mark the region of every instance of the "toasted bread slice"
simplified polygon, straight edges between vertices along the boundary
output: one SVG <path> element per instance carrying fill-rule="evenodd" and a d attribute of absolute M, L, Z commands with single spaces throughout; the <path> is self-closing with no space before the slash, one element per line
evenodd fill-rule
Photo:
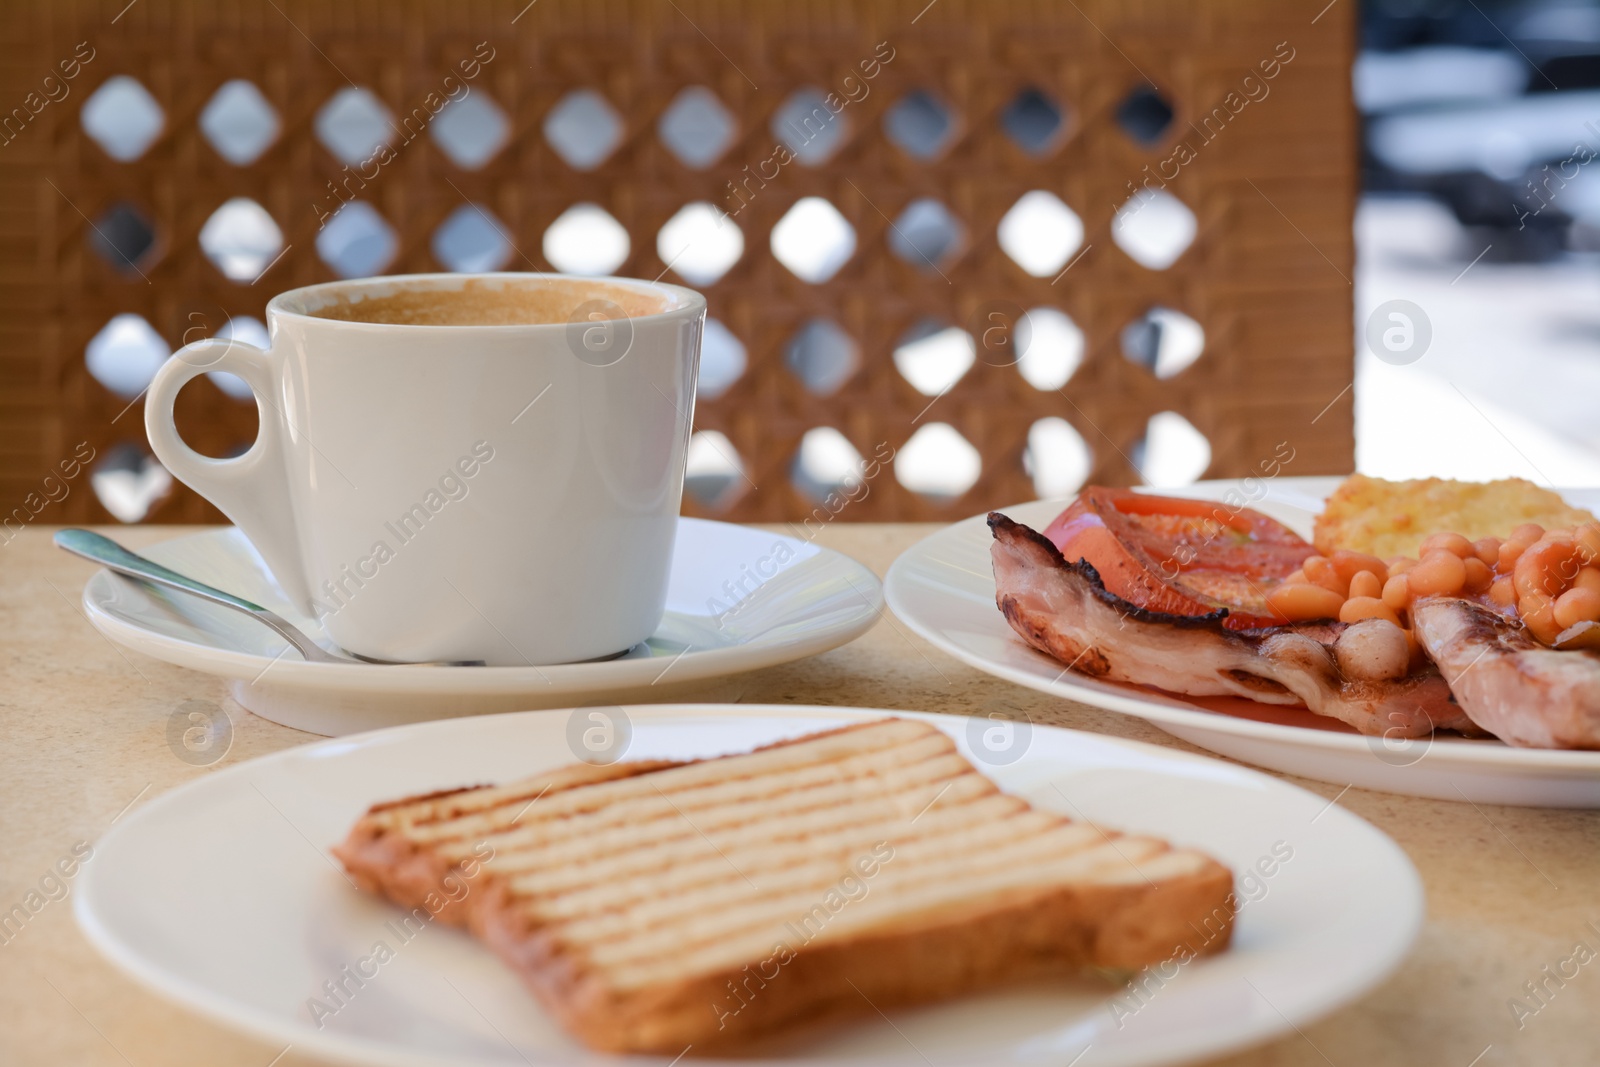
<path fill-rule="evenodd" d="M 1331 496 L 1314 524 L 1314 544 L 1325 556 L 1343 548 L 1387 559 L 1397 556 L 1418 557 L 1420 543 L 1432 533 L 1455 532 L 1475 541 L 1487 537 L 1506 538 L 1519 524 L 1536 523 L 1547 528 L 1567 527 L 1595 520 L 1590 512 L 1569 506 L 1559 495 L 1518 477 L 1481 483 L 1432 478 L 1397 482 L 1355 474 L 1346 479 Z"/>
<path fill-rule="evenodd" d="M 596 1049 L 677 1055 L 690 1046 L 705 1052 L 811 1019 L 861 1014 L 1086 965 L 1127 969 L 1226 947 L 1232 929 L 1231 873 L 1199 852 L 1062 818 L 1001 792 L 964 759 L 947 736 L 926 723 L 889 718 L 801 738 L 746 754 L 678 765 L 642 764 L 566 768 L 507 787 L 440 794 L 373 809 L 336 851 L 361 884 L 410 907 L 431 893 L 450 896 L 441 918 L 465 922 L 511 967 L 568 1030 Z"/>

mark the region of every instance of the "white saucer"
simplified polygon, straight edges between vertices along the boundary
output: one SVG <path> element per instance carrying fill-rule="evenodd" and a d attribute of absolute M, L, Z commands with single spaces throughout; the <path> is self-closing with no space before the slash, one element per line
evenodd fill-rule
<path fill-rule="evenodd" d="M 305 662 L 269 628 L 235 612 L 180 593 L 158 590 L 101 570 L 85 584 L 84 605 L 91 622 L 110 639 L 152 657 L 228 679 L 230 693 L 239 704 L 262 717 L 299 729 L 332 736 L 436 718 L 597 703 L 650 702 L 694 696 L 732 696 L 728 677 L 827 651 L 865 633 L 883 610 L 881 585 L 869 569 L 839 553 L 784 535 L 713 521 L 685 518 L 679 520 L 665 619 L 651 639 L 613 660 L 539 667 L 475 667 L 369 666 Z M 141 554 L 191 577 L 270 608 L 330 648 L 320 624 L 292 608 L 253 547 L 237 528 L 208 530 L 141 549 Z"/>
<path fill-rule="evenodd" d="M 1139 716 L 1196 746 L 1254 764 L 1331 783 L 1455 801 L 1555 807 L 1600 808 L 1600 752 L 1520 749 L 1499 742 L 1443 736 L 1407 741 L 1364 736 L 1338 722 L 1303 711 L 1228 699 L 1209 700 L 1204 708 L 1192 700 L 1064 671 L 1062 664 L 1022 643 L 996 608 L 986 516 L 980 515 L 952 525 L 915 545 L 896 560 L 886 578 L 886 595 L 893 612 L 923 638 L 969 665 L 1018 684 L 1105 709 Z M 1314 517 L 1341 478 L 1282 478 L 1254 481 L 1254 493 L 1242 482 L 1216 481 L 1163 492 L 1167 495 L 1221 500 L 1230 492 L 1309 538 Z M 1067 506 L 1067 501 L 1036 501 L 997 510 L 1040 531 Z M 1562 495 L 1577 506 L 1600 509 L 1600 490 L 1562 490 Z"/>
<path fill-rule="evenodd" d="M 401 911 L 355 890 L 326 851 L 373 802 L 471 783 L 503 782 L 572 761 L 570 713 L 534 712 L 429 723 L 296 748 L 213 773 L 136 808 L 99 843 L 73 894 L 76 917 L 91 942 L 126 973 L 179 1004 L 296 1053 L 349 1063 L 423 1067 L 505 1067 L 668 1062 L 588 1054 L 561 1033 L 508 969 L 465 933 L 432 925 L 398 941 L 390 926 Z M 1092 977 L 1027 985 L 798 1035 L 752 1060 L 699 1061 L 692 1050 L 678 1062 L 924 1067 L 971 1064 L 1127 1067 L 1209 1059 L 1302 1028 L 1372 988 L 1399 965 L 1424 917 L 1421 884 L 1406 855 L 1380 831 L 1322 798 L 1249 769 L 1139 743 L 1037 725 L 1002 738 L 985 719 L 896 713 L 936 724 L 996 783 L 1048 810 L 1205 849 L 1235 872 L 1240 907 L 1232 946 L 1220 955 L 1145 975 L 1139 996 L 1108 979 Z M 710 757 L 889 713 L 847 708 L 657 706 L 622 709 L 631 725 L 630 759 Z M 393 955 L 318 1026 L 307 1003 L 344 969 L 374 954 L 382 940 Z"/>

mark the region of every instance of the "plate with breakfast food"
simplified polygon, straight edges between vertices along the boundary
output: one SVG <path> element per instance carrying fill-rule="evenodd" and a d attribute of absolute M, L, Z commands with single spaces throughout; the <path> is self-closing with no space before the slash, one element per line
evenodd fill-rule
<path fill-rule="evenodd" d="M 102 569 L 89 578 L 82 597 L 86 615 L 99 631 L 118 644 L 170 663 L 222 677 L 235 701 L 261 717 L 307 732 L 334 736 L 443 717 L 559 707 L 596 700 L 617 702 L 736 698 L 740 674 L 826 652 L 866 632 L 882 613 L 881 586 L 871 569 L 811 540 L 710 520 L 679 518 L 662 621 L 650 638 L 614 657 L 579 663 L 500 666 L 375 665 L 306 662 L 274 630 L 238 613 L 191 596 L 132 581 Z M 234 526 L 187 535 L 139 549 L 146 558 L 272 610 L 325 647 L 334 648 L 320 620 L 295 608 L 249 540 Z M 347 601 L 362 595 L 358 578 L 341 590 Z M 530 600 L 526 610 L 539 612 L 542 605 Z M 335 591 L 326 606 L 338 609 Z"/>
<path fill-rule="evenodd" d="M 94 946 L 138 980 L 180 1004 L 295 1052 L 347 1063 L 492 1067 L 612 1063 L 617 1055 L 656 1057 L 651 1062 L 929 1067 L 980 1062 L 1100 1067 L 1192 1062 L 1287 1034 L 1369 991 L 1399 964 L 1420 928 L 1424 906 L 1417 872 L 1389 837 L 1323 798 L 1247 768 L 1118 738 L 954 716 L 799 706 L 658 705 L 549 711 L 438 721 L 303 746 L 208 775 L 134 810 L 97 844 L 74 894 L 77 919 Z"/>
<path fill-rule="evenodd" d="M 1087 487 L 1072 501 L 1034 501 L 974 517 L 936 533 L 900 556 L 886 577 L 886 599 L 905 624 L 952 656 L 1007 680 L 1109 710 L 1140 716 L 1196 746 L 1262 766 L 1340 784 L 1454 800 L 1549 806 L 1600 807 L 1600 521 L 1600 490 L 1554 492 L 1520 480 L 1390 482 L 1358 475 L 1346 479 L 1270 477 L 1207 483 L 1159 492 Z"/>

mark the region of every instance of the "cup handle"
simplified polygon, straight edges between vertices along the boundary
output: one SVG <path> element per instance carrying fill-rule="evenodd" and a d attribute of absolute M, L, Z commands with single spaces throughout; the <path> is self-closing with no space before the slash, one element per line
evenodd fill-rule
<path fill-rule="evenodd" d="M 311 594 L 305 578 L 284 462 L 280 409 L 273 402 L 274 375 L 271 353 L 236 340 L 210 337 L 184 346 L 159 368 L 151 381 L 145 404 L 145 424 L 149 443 L 157 459 L 176 477 L 216 505 L 253 543 L 281 586 L 301 611 L 311 613 Z M 243 455 L 225 460 L 199 455 L 182 440 L 174 421 L 174 403 L 185 383 L 214 370 L 235 373 L 249 385 L 256 399 L 259 429 L 255 441 Z"/>

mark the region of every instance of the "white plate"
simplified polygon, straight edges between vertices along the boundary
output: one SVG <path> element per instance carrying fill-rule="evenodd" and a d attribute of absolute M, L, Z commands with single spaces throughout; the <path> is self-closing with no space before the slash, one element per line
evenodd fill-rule
<path fill-rule="evenodd" d="M 1015 683 L 1102 708 L 1138 716 L 1199 747 L 1268 768 L 1342 785 L 1458 801 L 1553 807 L 1600 807 L 1600 752 L 1515 749 L 1498 741 L 1439 736 L 1407 741 L 1363 736 L 1341 723 L 1305 711 L 1228 698 L 1196 700 L 1065 672 L 1062 664 L 1022 643 L 997 609 L 985 514 L 952 525 L 915 545 L 896 560 L 886 578 L 886 595 L 893 612 L 922 637 L 969 665 Z M 1168 495 L 1246 503 L 1309 538 L 1314 517 L 1341 478 L 1281 478 L 1253 482 L 1215 481 L 1163 492 Z M 1068 501 L 1037 501 L 997 510 L 1040 531 L 1067 506 Z M 1562 490 L 1563 496 L 1577 506 L 1600 509 L 1600 490 Z"/>
<path fill-rule="evenodd" d="M 494 956 L 458 930 L 429 926 L 402 944 L 387 924 L 401 913 L 351 887 L 326 851 L 372 802 L 470 783 L 506 781 L 570 761 L 568 713 L 533 712 L 423 724 L 300 747 L 209 775 L 140 807 L 95 846 L 95 860 L 80 877 L 74 912 L 91 942 L 132 976 L 184 1006 L 298 1052 L 354 1063 L 489 1065 L 615 1063 L 570 1043 Z M 1047 809 L 1205 849 L 1234 870 L 1242 900 L 1233 947 L 1222 955 L 1186 965 L 1138 1005 L 1123 989 L 1099 978 L 1042 983 L 796 1036 L 756 1061 L 888 1067 L 1005 1063 L 1087 1067 L 1178 1062 L 1218 1055 L 1300 1027 L 1359 996 L 1397 967 L 1421 926 L 1424 901 L 1416 872 L 1399 847 L 1372 826 L 1317 796 L 1248 769 L 1134 742 L 1040 726 L 1011 734 L 1009 746 L 981 736 L 993 723 L 964 717 L 897 713 L 937 724 L 1000 785 Z M 632 725 L 628 758 L 710 757 L 887 713 L 853 708 L 646 706 L 625 709 Z M 379 940 L 394 952 L 386 962 L 318 1028 L 306 1003 L 347 965 L 374 954 Z M 1246 883 L 1242 873 L 1265 860 L 1272 873 Z"/>
<path fill-rule="evenodd" d="M 866 632 L 883 610 L 881 586 L 873 572 L 844 555 L 795 538 L 726 523 L 680 518 L 664 620 L 651 639 L 615 660 L 551 666 L 457 668 L 306 663 L 269 628 L 242 615 L 181 593 L 154 589 L 102 570 L 85 584 L 84 605 L 92 623 L 112 640 L 155 658 L 226 678 L 235 701 L 260 716 L 299 729 L 332 736 L 436 718 L 595 703 L 652 702 L 694 696 L 732 699 L 730 676 L 828 651 Z M 236 528 L 210 530 L 143 548 L 140 553 L 181 573 L 268 607 L 331 648 L 319 623 L 293 609 L 249 541 Z"/>

